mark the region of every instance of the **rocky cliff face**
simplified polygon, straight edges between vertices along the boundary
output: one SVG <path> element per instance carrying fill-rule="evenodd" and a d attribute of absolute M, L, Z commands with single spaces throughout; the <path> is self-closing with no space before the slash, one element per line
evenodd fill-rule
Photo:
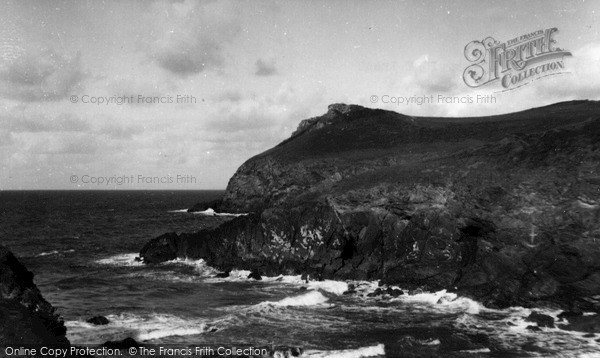
<path fill-rule="evenodd" d="M 448 288 L 476 298 L 491 306 L 532 305 L 549 301 L 565 306 L 599 310 L 600 274 L 600 106 L 598 102 L 579 101 L 559 104 L 507 115 L 477 118 L 414 118 L 387 111 L 369 109 L 358 106 L 332 105 L 324 116 L 304 121 L 290 139 L 244 163 L 230 181 L 220 206 L 223 211 L 252 212 L 213 229 L 191 234 L 169 234 L 151 241 L 140 253 L 148 263 L 176 256 L 202 258 L 221 268 L 236 267 L 258 269 L 262 274 L 299 273 L 342 279 L 378 279 L 407 287 Z"/>
<path fill-rule="evenodd" d="M 69 342 L 65 336 L 66 330 L 63 320 L 55 311 L 54 307 L 43 298 L 40 292 L 33 282 L 33 274 L 24 267 L 10 251 L 0 245 L 0 346 L 36 345 L 55 346 L 68 346 Z"/>

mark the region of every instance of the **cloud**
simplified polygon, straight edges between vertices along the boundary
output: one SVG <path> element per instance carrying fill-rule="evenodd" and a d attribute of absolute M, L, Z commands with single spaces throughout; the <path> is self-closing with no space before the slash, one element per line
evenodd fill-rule
<path fill-rule="evenodd" d="M 235 102 L 225 100 L 217 105 L 204 124 L 203 129 L 206 133 L 206 140 L 214 144 L 214 150 L 230 151 L 236 149 L 245 149 L 249 152 L 256 152 L 256 147 L 264 150 L 289 137 L 296 128 L 301 120 L 324 113 L 328 110 L 324 97 L 324 89 L 320 87 L 308 89 L 296 87 L 284 82 L 273 94 L 258 96 L 252 93 L 246 94 L 240 94 L 243 98 Z"/>
<path fill-rule="evenodd" d="M 4 69 L 0 69 L 0 95 L 7 98 L 19 100 L 27 102 L 60 100 L 72 93 L 73 89 L 79 85 L 84 78 L 81 61 L 81 55 L 79 51 L 75 56 L 68 58 L 53 50 L 47 49 L 39 51 L 29 51 L 8 64 Z"/>
<path fill-rule="evenodd" d="M 600 65 L 600 42 L 590 43 L 583 47 L 572 52 L 574 57 L 565 57 L 565 71 L 571 73 L 558 75 L 551 78 L 541 80 L 537 83 L 533 83 L 527 86 L 533 86 L 537 89 L 538 95 L 555 101 L 559 100 L 582 99 L 600 99 Z"/>
<path fill-rule="evenodd" d="M 73 138 L 73 137 L 62 138 L 62 142 L 55 147 L 48 148 L 48 153 L 53 154 L 95 154 L 99 147 L 99 145 L 94 137 L 83 136 Z"/>
<path fill-rule="evenodd" d="M 5 116 L 0 118 L 4 128 L 13 133 L 20 133 L 27 132 L 31 133 L 46 132 L 84 132 L 90 129 L 89 124 L 76 116 L 71 114 L 62 114 L 50 119 L 40 115 L 28 117 Z"/>
<path fill-rule="evenodd" d="M 107 124 L 100 129 L 97 133 L 106 136 L 110 139 L 119 140 L 129 140 L 133 138 L 133 135 L 141 134 L 143 132 L 142 128 L 135 126 L 124 126 L 117 124 Z"/>
<path fill-rule="evenodd" d="M 435 59 L 431 59 L 428 55 L 423 55 L 413 62 L 413 71 L 409 78 L 410 83 L 419 90 L 427 94 L 447 93 L 457 88 L 458 83 L 456 73 L 461 73 L 455 70 L 447 63 Z"/>
<path fill-rule="evenodd" d="M 268 60 L 258 59 L 255 64 L 256 69 L 255 74 L 255 75 L 260 76 L 270 76 L 274 75 L 278 73 L 274 60 Z"/>
<path fill-rule="evenodd" d="M 241 91 L 237 90 L 228 90 L 220 94 L 216 99 L 217 101 L 221 101 L 238 102 L 244 99 L 242 94 Z"/>
<path fill-rule="evenodd" d="M 150 23 L 149 54 L 161 67 L 177 75 L 187 76 L 199 73 L 207 69 L 220 67 L 225 63 L 224 45 L 234 39 L 241 29 L 236 18 L 236 8 L 231 2 L 207 2 L 184 1 L 171 3 L 161 2 L 154 4 L 149 19 Z"/>
<path fill-rule="evenodd" d="M 12 133 L 9 131 L 5 130 L 1 130 L 0 133 L 0 147 L 12 145 L 13 143 Z"/>
<path fill-rule="evenodd" d="M 53 156 L 57 161 L 62 154 L 95 154 L 100 146 L 99 142 L 94 135 L 86 133 L 55 133 L 51 136 L 45 135 L 41 133 L 24 132 L 15 134 L 15 146 L 18 146 L 18 151 L 13 152 L 22 158 L 22 164 L 26 165 L 29 163 L 36 162 L 40 156 Z M 65 158 L 61 158 L 66 162 L 69 161 Z"/>

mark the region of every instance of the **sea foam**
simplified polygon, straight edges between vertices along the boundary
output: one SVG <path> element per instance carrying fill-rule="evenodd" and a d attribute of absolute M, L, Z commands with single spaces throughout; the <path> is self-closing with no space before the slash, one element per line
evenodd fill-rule
<path fill-rule="evenodd" d="M 136 258 L 139 257 L 139 253 L 127 253 L 125 254 L 119 254 L 95 261 L 96 263 L 104 265 L 117 266 L 141 266 L 144 264 L 140 261 L 137 261 Z"/>
<path fill-rule="evenodd" d="M 279 301 L 273 302 L 265 302 L 262 304 L 268 304 L 276 306 L 284 307 L 295 306 L 311 306 L 320 305 L 326 303 L 329 299 L 321 293 L 317 291 L 311 291 L 304 294 L 297 296 L 287 297 Z"/>
<path fill-rule="evenodd" d="M 409 295 L 403 295 L 394 300 L 402 301 L 403 302 L 417 304 L 424 304 L 439 311 L 452 311 L 454 312 L 459 311 L 471 314 L 477 314 L 486 309 L 483 305 L 471 299 L 464 297 L 460 297 L 454 293 L 449 293 L 445 290 L 441 290 L 434 292 L 426 292 Z"/>
<path fill-rule="evenodd" d="M 332 280 L 314 281 L 307 282 L 301 278 L 301 275 L 280 275 L 271 277 L 267 276 L 263 276 L 261 281 L 257 282 L 268 283 L 279 283 L 303 286 L 306 286 L 310 290 L 319 290 L 335 294 L 336 295 L 341 295 L 348 290 L 349 286 L 346 282 Z M 212 278 L 207 281 L 216 282 L 230 282 L 249 281 L 253 281 L 253 279 L 248 279 L 248 275 L 252 272 L 248 270 L 232 270 L 227 278 Z"/>
<path fill-rule="evenodd" d="M 172 260 L 161 263 L 161 265 L 166 265 L 185 266 L 194 268 L 194 271 L 200 276 L 204 276 L 209 277 L 213 276 L 219 272 L 218 270 L 211 267 L 202 259 L 197 260 L 185 258 L 179 258 Z"/>
<path fill-rule="evenodd" d="M 185 319 L 176 316 L 165 314 L 135 315 L 137 314 L 122 314 L 120 315 L 110 315 L 106 316 L 110 323 L 107 325 L 96 326 L 83 321 L 68 321 L 64 323 L 68 327 L 67 335 L 72 344 L 78 344 L 102 343 L 108 340 L 120 340 L 130 336 L 137 341 L 147 341 L 166 337 L 175 336 L 197 335 L 205 332 L 210 329 L 203 320 Z"/>
<path fill-rule="evenodd" d="M 304 356 L 314 358 L 361 358 L 372 357 L 385 356 L 385 348 L 383 344 L 379 344 L 374 346 L 363 347 L 355 349 L 341 350 L 321 351 L 309 350 L 305 352 Z"/>
<path fill-rule="evenodd" d="M 232 213 L 226 213 L 216 212 L 211 208 L 209 208 L 203 211 L 198 211 L 188 212 L 188 209 L 182 209 L 167 211 L 170 213 L 190 213 L 195 215 L 212 216 L 229 216 L 236 217 L 248 215 L 247 213 L 242 213 L 238 214 Z"/>
<path fill-rule="evenodd" d="M 43 252 L 39 254 L 38 254 L 34 257 L 41 257 L 55 255 L 70 253 L 72 253 L 76 251 L 73 249 L 69 249 L 71 250 L 60 251 L 56 250 L 48 252 Z"/>

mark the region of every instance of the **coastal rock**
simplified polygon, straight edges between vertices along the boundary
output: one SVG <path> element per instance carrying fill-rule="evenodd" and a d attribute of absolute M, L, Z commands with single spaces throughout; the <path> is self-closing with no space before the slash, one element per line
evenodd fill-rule
<path fill-rule="evenodd" d="M 339 104 L 331 106 L 326 114 L 303 122 L 292 136 L 275 147 L 250 159 L 242 165 L 231 179 L 219 206 L 224 211 L 252 214 L 227 221 L 218 227 L 187 234 L 167 234 L 150 241 L 139 253 L 146 263 L 159 262 L 176 257 L 201 258 L 214 267 L 258 270 L 265 275 L 294 274 L 345 280 L 380 280 L 384 284 L 424 290 L 450 289 L 477 299 L 490 307 L 529 306 L 550 302 L 567 309 L 575 305 L 584 310 L 600 310 L 600 305 L 592 298 L 600 294 L 600 244 L 600 204 L 597 199 L 600 184 L 595 173 L 600 172 L 600 106 L 599 102 L 575 101 L 499 116 L 476 118 L 415 118 L 388 111 Z"/>
<path fill-rule="evenodd" d="M 393 297 L 397 297 L 404 294 L 403 290 L 397 289 L 388 288 L 385 293 Z"/>
<path fill-rule="evenodd" d="M 357 105 L 349 105 L 341 103 L 333 104 L 328 106 L 328 111 L 325 115 L 308 119 L 301 121 L 296 131 L 293 132 L 291 136 L 292 138 L 305 133 L 323 128 L 334 123 L 336 119 L 339 119 L 350 114 L 350 112 L 356 112 L 364 109 L 365 108 Z"/>
<path fill-rule="evenodd" d="M 1 319 L 0 330 L 0 346 L 25 344 L 63 346 L 71 345 L 66 337 L 66 329 L 63 319 L 56 313 L 56 309 L 44 299 L 33 281 L 34 275 L 22 265 L 16 257 L 4 246 L 0 245 L 0 315 Z"/>
<path fill-rule="evenodd" d="M 525 320 L 529 322 L 536 322 L 538 327 L 544 327 L 553 328 L 555 327 L 554 322 L 554 318 L 550 316 L 536 312 L 532 312 Z"/>
<path fill-rule="evenodd" d="M 440 341 L 442 350 L 447 351 L 477 350 L 486 348 L 490 343 L 489 339 L 486 335 L 482 334 L 473 334 L 453 333 L 448 335 L 442 336 L 440 337 Z"/>
<path fill-rule="evenodd" d="M 583 316 L 583 312 L 579 309 L 577 308 L 573 308 L 570 310 L 561 312 L 561 313 L 557 315 L 557 318 L 560 320 L 569 319 L 573 317 L 578 317 Z"/>
<path fill-rule="evenodd" d="M 576 316 L 572 316 L 568 318 L 568 324 L 564 325 L 557 326 L 562 329 L 573 331 L 585 332 L 594 333 L 600 333 L 600 315 L 596 314 L 597 315 L 590 315 L 582 316 L 584 315 Z"/>
<path fill-rule="evenodd" d="M 110 323 L 110 322 L 106 317 L 102 316 L 95 316 L 85 321 L 88 323 L 95 325 L 106 325 Z"/>
<path fill-rule="evenodd" d="M 103 344 L 104 347 L 112 349 L 121 349 L 134 348 L 138 348 L 140 347 L 139 343 L 134 340 L 133 338 L 129 337 L 119 341 L 108 341 Z"/>
<path fill-rule="evenodd" d="M 258 280 L 262 280 L 262 276 L 260 274 L 257 270 L 253 270 L 248 276 L 247 278 L 250 279 Z"/>
<path fill-rule="evenodd" d="M 267 348 L 269 353 L 269 356 L 278 357 L 301 357 L 304 351 L 304 349 L 300 347 L 289 347 L 279 346 L 277 347 L 271 347 Z"/>
<path fill-rule="evenodd" d="M 143 262 L 148 264 L 157 263 L 173 260 L 177 258 L 177 252 L 176 248 L 177 242 L 178 237 L 176 233 L 167 233 L 151 241 L 151 246 L 147 247 L 140 256 Z"/>
<path fill-rule="evenodd" d="M 383 295 L 384 291 L 380 288 L 378 288 L 374 290 L 374 291 L 367 294 L 367 297 L 375 297 Z"/>

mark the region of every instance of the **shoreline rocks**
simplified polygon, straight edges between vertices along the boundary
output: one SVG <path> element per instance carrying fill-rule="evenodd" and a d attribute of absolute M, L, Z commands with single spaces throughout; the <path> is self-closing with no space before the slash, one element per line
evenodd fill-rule
<path fill-rule="evenodd" d="M 525 320 L 529 322 L 534 322 L 536 323 L 538 327 L 544 327 L 553 328 L 555 327 L 554 322 L 554 318 L 550 316 L 536 312 L 532 312 Z"/>
<path fill-rule="evenodd" d="M 258 271 L 259 270 L 252 270 L 250 274 L 249 274 L 247 278 L 249 279 L 253 279 L 258 281 L 262 280 L 262 277 Z"/>
<path fill-rule="evenodd" d="M 166 234 L 152 240 L 142 248 L 140 255 L 146 263 L 156 263 L 177 257 L 202 258 L 210 265 L 223 270 L 234 268 L 260 271 L 263 275 L 301 274 L 328 279 L 376 280 L 408 289 L 440 290 L 447 289 L 475 299 L 490 307 L 558 305 L 566 310 L 574 306 L 586 311 L 600 311 L 600 303 L 593 298 L 600 294 L 600 224 L 600 204 L 597 198 L 600 182 L 594 176 L 600 169 L 600 123 L 598 102 L 579 101 L 557 104 L 522 112 L 485 118 L 411 118 L 397 113 L 355 106 L 333 105 L 325 115 L 305 121 L 293 136 L 271 149 L 250 159 L 237 170 L 218 206 L 223 211 L 253 213 L 195 233 Z"/>
<path fill-rule="evenodd" d="M 2 324 L 0 324 L 0 346 L 25 344 L 34 345 L 61 346 L 69 347 L 70 343 L 66 337 L 66 329 L 63 319 L 56 313 L 56 309 L 44 299 L 33 281 L 34 274 L 24 267 L 19 261 L 6 247 L 0 245 L 0 316 L 2 316 Z"/>
<path fill-rule="evenodd" d="M 106 317 L 102 316 L 95 316 L 85 321 L 88 323 L 95 325 L 106 325 L 110 323 L 110 322 Z"/>

